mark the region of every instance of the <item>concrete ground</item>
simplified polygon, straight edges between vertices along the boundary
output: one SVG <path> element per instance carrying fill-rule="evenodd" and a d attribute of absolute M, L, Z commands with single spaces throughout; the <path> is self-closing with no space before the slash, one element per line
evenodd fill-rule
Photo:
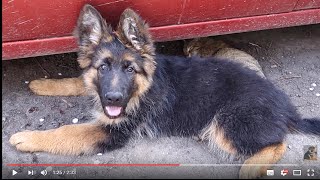
<path fill-rule="evenodd" d="M 28 83 L 32 80 L 45 77 L 52 78 L 77 77 L 81 72 L 77 65 L 75 53 L 66 54 L 22 59 L 2 62 L 2 177 L 11 178 L 102 178 L 237 178 L 240 165 L 243 160 L 229 158 L 217 150 L 211 150 L 204 144 L 191 139 L 174 137 L 170 138 L 150 139 L 134 139 L 124 148 L 100 155 L 86 156 L 62 156 L 39 152 L 35 153 L 27 153 L 19 152 L 8 143 L 9 137 L 16 132 L 24 130 L 43 130 L 56 128 L 65 124 L 70 124 L 74 118 L 78 118 L 80 124 L 90 120 L 89 110 L 92 104 L 88 101 L 88 97 L 47 97 L 34 95 L 28 88 Z M 302 116 L 308 118 L 320 116 L 320 25 L 305 26 L 245 33 L 220 36 L 216 36 L 253 55 L 260 63 L 266 76 L 280 88 L 288 94 Z M 302 170 L 302 176 L 309 178 L 320 178 L 320 156 L 317 161 L 303 161 L 303 147 L 307 145 L 317 145 L 320 149 L 320 138 L 308 135 L 296 134 L 287 136 L 287 152 L 281 161 L 274 168 L 276 177 L 280 177 L 280 169 L 289 169 L 289 174 L 282 178 L 296 178 L 292 174 L 292 170 Z M 125 163 L 167 163 L 181 164 L 185 166 L 173 167 L 57 167 L 53 166 L 45 167 L 8 167 L 7 163 L 27 163 L 32 164 L 55 163 L 84 163 L 88 164 Z M 167 54 L 182 55 L 182 40 L 173 42 L 157 43 L 157 51 Z M 307 169 L 315 169 L 315 177 L 307 176 Z M 46 169 L 48 173 L 45 177 L 39 172 Z M 34 170 L 34 175 L 27 175 L 28 170 Z M 16 175 L 12 177 L 12 170 L 18 171 Z"/>

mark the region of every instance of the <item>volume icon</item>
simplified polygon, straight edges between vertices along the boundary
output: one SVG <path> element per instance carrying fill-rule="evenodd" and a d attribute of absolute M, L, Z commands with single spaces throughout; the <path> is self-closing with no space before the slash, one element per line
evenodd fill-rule
<path fill-rule="evenodd" d="M 47 171 L 46 170 L 42 170 L 41 173 L 44 177 L 45 176 L 47 175 Z"/>

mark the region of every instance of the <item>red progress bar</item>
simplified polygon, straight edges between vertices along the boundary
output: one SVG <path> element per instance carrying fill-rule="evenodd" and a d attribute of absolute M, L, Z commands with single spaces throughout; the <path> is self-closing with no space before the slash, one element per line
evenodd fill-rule
<path fill-rule="evenodd" d="M 97 166 L 104 166 L 121 167 L 152 167 L 150 166 L 157 167 L 165 167 L 180 166 L 180 164 L 7 164 L 7 166 L 74 166 L 72 167 L 76 166 L 80 167 L 81 166 L 90 166 L 88 167 Z"/>

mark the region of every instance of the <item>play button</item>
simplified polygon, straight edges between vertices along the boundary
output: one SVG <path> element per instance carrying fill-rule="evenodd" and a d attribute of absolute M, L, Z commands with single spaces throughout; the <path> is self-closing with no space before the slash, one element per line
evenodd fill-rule
<path fill-rule="evenodd" d="M 13 170 L 12 171 L 12 176 L 16 175 L 17 173 L 17 171 Z"/>

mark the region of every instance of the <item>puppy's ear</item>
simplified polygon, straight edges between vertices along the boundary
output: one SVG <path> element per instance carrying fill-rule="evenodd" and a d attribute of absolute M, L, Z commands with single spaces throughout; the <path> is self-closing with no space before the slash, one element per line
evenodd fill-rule
<path fill-rule="evenodd" d="M 121 15 L 117 31 L 117 33 L 120 39 L 123 43 L 132 47 L 137 50 L 142 54 L 154 55 L 155 52 L 153 42 L 150 34 L 148 30 L 149 27 L 147 23 L 136 13 L 132 10 L 133 9 L 128 8 Z"/>
<path fill-rule="evenodd" d="M 76 33 L 80 45 L 97 45 L 102 39 L 103 38 L 112 38 L 111 33 L 112 33 L 112 29 L 107 25 L 105 21 L 102 17 L 100 13 L 92 6 L 88 4 L 86 4 L 83 8 L 79 16 L 77 24 Z"/>
<path fill-rule="evenodd" d="M 111 26 L 107 25 L 107 24 L 98 11 L 92 6 L 88 4 L 86 4 L 81 11 L 77 22 L 77 26 L 75 30 L 74 34 L 77 38 L 79 46 L 78 63 L 79 61 L 80 67 L 84 68 L 88 66 L 89 65 L 91 60 L 88 57 L 92 54 L 93 48 L 99 44 L 102 40 L 109 42 L 113 40 L 112 34 L 112 30 Z"/>

